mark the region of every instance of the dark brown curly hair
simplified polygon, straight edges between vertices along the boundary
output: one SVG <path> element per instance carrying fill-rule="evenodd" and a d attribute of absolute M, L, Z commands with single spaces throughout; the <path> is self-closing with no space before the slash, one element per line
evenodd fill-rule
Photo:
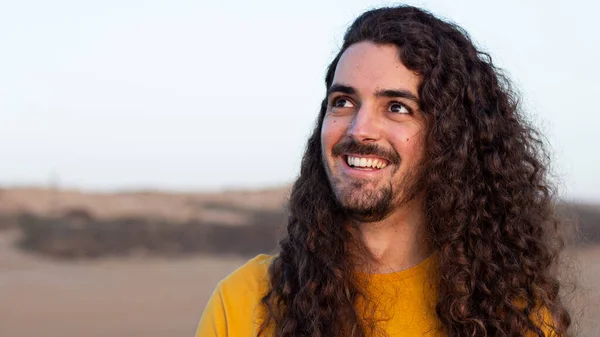
<path fill-rule="evenodd" d="M 426 156 L 421 182 L 428 237 L 438 256 L 437 276 L 439 280 L 436 308 L 437 316 L 447 336 L 544 336 L 538 313 L 543 310 L 545 320 L 559 336 L 568 336 L 570 317 L 559 296 L 556 264 L 562 241 L 557 233 L 560 223 L 554 211 L 555 193 L 547 178 L 549 159 L 541 136 L 522 116 L 517 95 L 502 72 L 494 66 L 489 55 L 477 49 L 466 32 L 456 25 L 439 19 L 424 10 L 409 6 L 370 10 L 358 17 L 345 33 L 343 46 L 328 68 L 325 85 L 330 88 L 337 64 L 342 54 L 349 46 L 362 41 L 396 45 L 399 49 L 399 61 L 423 78 L 418 93 L 428 127 L 425 140 Z M 324 98 L 315 128 L 309 139 L 302 161 L 300 174 L 291 191 L 287 234 L 280 242 L 280 252 L 269 268 L 270 289 L 262 300 L 267 315 L 260 331 L 272 330 L 275 336 L 366 336 L 373 330 L 355 307 L 358 298 L 363 295 L 355 279 L 351 244 L 357 241 L 328 181 L 322 158 L 320 132 L 327 105 Z"/>

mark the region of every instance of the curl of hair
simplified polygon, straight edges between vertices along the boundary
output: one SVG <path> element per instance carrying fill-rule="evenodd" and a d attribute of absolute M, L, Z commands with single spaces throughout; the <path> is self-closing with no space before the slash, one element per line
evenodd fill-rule
<path fill-rule="evenodd" d="M 489 55 L 478 50 L 464 30 L 415 7 L 402 6 L 371 10 L 361 15 L 346 31 L 342 48 L 328 68 L 325 86 L 331 86 L 336 66 L 342 54 L 349 46 L 362 41 L 399 46 L 399 61 L 423 78 L 419 88 L 421 108 L 428 122 L 423 183 L 427 224 L 431 243 L 439 257 L 436 313 L 447 336 L 544 336 L 542 325 L 549 325 L 557 335 L 567 336 L 571 318 L 560 299 L 555 267 L 562 242 L 557 230 L 560 223 L 554 211 L 556 198 L 547 177 L 548 157 L 540 134 L 526 122 L 519 109 L 518 100 L 507 79 L 493 64 Z M 271 326 L 276 337 L 299 336 L 366 336 L 372 328 L 354 307 L 362 293 L 354 278 L 350 244 L 356 243 L 331 189 L 322 162 L 320 131 L 326 108 L 324 100 L 313 132 L 309 139 L 302 162 L 300 175 L 293 186 L 289 202 L 289 219 L 286 236 L 280 241 L 280 253 L 269 268 L 271 287 L 262 300 L 267 312 L 261 331 Z"/>

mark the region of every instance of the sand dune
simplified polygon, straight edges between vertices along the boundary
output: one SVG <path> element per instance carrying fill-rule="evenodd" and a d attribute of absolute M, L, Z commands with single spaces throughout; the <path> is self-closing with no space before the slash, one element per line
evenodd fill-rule
<path fill-rule="evenodd" d="M 163 191 L 104 193 L 92 193 L 75 190 L 56 190 L 40 188 L 13 188 L 0 190 L 0 214 L 27 212 L 39 215 L 60 215 L 73 210 L 86 210 L 93 217 L 99 219 L 107 219 L 119 217 L 135 217 L 158 218 L 175 222 L 181 222 L 193 220 L 202 220 L 226 222 L 230 220 L 234 222 L 238 219 L 227 219 L 225 215 L 213 206 L 226 204 L 231 206 L 253 210 L 278 210 L 282 208 L 288 192 L 288 188 L 280 188 L 250 191 L 229 191 L 210 193 L 172 193 Z"/>

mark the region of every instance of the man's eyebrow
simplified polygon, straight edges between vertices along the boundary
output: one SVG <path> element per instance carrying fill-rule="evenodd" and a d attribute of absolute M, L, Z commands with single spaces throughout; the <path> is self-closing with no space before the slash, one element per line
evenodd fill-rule
<path fill-rule="evenodd" d="M 353 95 L 357 93 L 356 89 L 350 86 L 339 84 L 332 84 L 332 85 L 327 91 L 327 97 L 329 97 L 332 93 L 336 92 L 343 93 L 349 95 Z"/>
<path fill-rule="evenodd" d="M 377 91 L 375 94 L 376 97 L 397 98 L 405 98 L 413 101 L 417 104 L 420 104 L 420 102 L 417 96 L 416 96 L 411 92 L 407 90 L 401 89 L 384 89 Z"/>

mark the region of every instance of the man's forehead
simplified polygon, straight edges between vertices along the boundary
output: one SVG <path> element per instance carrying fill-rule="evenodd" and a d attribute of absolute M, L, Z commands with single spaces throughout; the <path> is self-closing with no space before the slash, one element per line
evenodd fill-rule
<path fill-rule="evenodd" d="M 399 59 L 399 48 L 391 44 L 380 45 L 370 42 L 361 42 L 351 46 L 343 52 L 338 63 L 334 74 L 333 83 L 341 84 L 355 88 L 358 93 L 367 94 L 373 94 L 379 91 L 391 89 L 401 89 L 408 90 L 416 94 L 420 80 L 420 76 L 406 67 Z"/>

